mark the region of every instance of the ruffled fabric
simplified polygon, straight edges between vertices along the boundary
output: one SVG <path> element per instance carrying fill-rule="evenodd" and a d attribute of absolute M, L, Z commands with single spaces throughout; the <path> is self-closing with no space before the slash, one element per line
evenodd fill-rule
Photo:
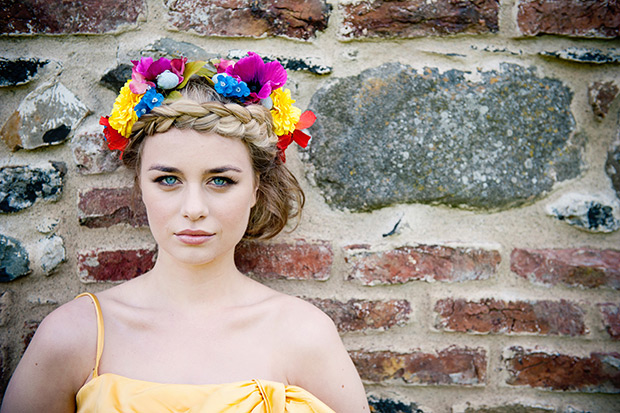
<path fill-rule="evenodd" d="M 116 412 L 131 413 L 220 413 L 336 413 L 306 390 L 296 386 L 289 386 L 276 382 L 256 380 L 224 384 L 195 385 L 155 383 L 132 379 L 110 373 L 106 373 L 93 378 L 81 388 L 76 396 L 77 413 L 112 413 Z"/>

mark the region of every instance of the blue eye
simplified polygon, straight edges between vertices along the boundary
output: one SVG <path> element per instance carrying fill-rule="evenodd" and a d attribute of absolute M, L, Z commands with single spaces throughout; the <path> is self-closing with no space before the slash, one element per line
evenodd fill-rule
<path fill-rule="evenodd" d="M 222 177 L 214 177 L 211 182 L 216 186 L 218 187 L 222 187 L 226 186 L 231 183 L 230 179 Z"/>
<path fill-rule="evenodd" d="M 165 176 L 158 179 L 158 181 L 162 184 L 166 186 L 171 186 L 175 185 L 178 181 L 178 179 L 176 177 L 172 176 Z"/>

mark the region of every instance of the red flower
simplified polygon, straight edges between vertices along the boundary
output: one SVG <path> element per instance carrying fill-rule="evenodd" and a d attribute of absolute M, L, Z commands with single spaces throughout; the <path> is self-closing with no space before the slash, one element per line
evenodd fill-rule
<path fill-rule="evenodd" d="M 305 129 L 313 125 L 316 119 L 316 115 L 311 111 L 307 110 L 302 114 L 294 132 L 284 135 L 279 136 L 277 146 L 279 150 L 279 156 L 283 163 L 286 161 L 284 150 L 294 141 L 303 148 L 306 148 L 311 137 L 301 130 Z"/>
<path fill-rule="evenodd" d="M 104 130 L 103 130 L 108 148 L 111 150 L 120 150 L 122 156 L 122 153 L 128 144 L 129 140 L 123 136 L 109 125 L 108 117 L 103 117 L 103 115 L 100 119 L 99 124 L 104 126 Z"/>

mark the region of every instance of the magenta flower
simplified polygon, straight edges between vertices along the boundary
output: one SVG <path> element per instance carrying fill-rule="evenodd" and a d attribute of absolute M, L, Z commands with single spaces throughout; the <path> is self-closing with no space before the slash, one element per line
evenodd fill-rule
<path fill-rule="evenodd" d="M 179 77 L 179 85 L 183 80 L 183 73 L 185 66 L 186 58 L 170 60 L 166 58 L 160 58 L 154 62 L 152 57 L 141 58 L 140 61 L 131 61 L 134 65 L 132 72 L 132 81 L 129 86 L 131 91 L 136 94 L 143 94 L 151 87 L 155 87 L 156 77 L 167 70 L 175 74 Z"/>
<path fill-rule="evenodd" d="M 222 59 L 220 59 L 219 63 L 215 64 L 217 71 L 217 73 L 225 73 L 227 68 L 228 67 L 233 65 L 236 63 L 232 60 Z"/>
<path fill-rule="evenodd" d="M 287 77 L 287 73 L 280 63 L 276 61 L 265 63 L 259 55 L 253 52 L 248 52 L 248 56 L 240 60 L 232 66 L 226 67 L 226 74 L 234 77 L 246 83 L 251 91 L 250 100 L 255 101 L 268 98 L 272 91 L 281 87 L 286 83 Z"/>

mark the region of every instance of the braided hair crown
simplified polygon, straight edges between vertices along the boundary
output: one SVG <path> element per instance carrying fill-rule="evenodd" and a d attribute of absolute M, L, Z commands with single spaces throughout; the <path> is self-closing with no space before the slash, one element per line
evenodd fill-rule
<path fill-rule="evenodd" d="M 247 143 L 266 150 L 272 149 L 276 154 L 276 146 L 278 139 L 274 132 L 272 115 L 268 109 L 261 105 L 251 105 L 245 106 L 231 102 L 213 91 L 211 87 L 200 79 L 190 81 L 186 87 L 181 91 L 183 98 L 171 102 L 155 108 L 149 113 L 140 117 L 133 126 L 131 140 L 141 140 L 156 133 L 163 133 L 174 127 L 181 129 L 192 129 L 200 132 L 215 133 L 225 137 L 241 139 Z"/>

